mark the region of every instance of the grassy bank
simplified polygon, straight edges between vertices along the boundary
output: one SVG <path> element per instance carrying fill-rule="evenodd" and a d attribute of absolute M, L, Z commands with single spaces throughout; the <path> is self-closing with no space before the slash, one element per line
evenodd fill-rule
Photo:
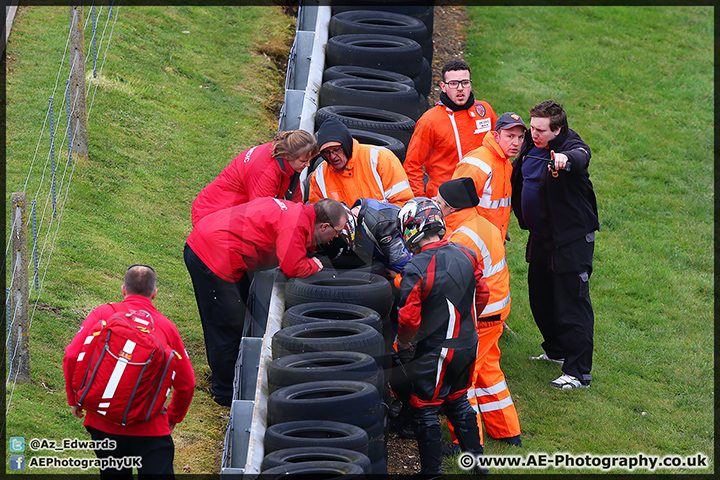
<path fill-rule="evenodd" d="M 527 265 L 524 258 L 527 235 L 513 218 L 507 248 L 513 306 L 508 322 L 517 336 L 505 334 L 501 339 L 502 365 L 520 417 L 524 449 L 514 449 L 489 439 L 486 443 L 486 454 L 526 454 L 532 452 L 608 455 L 693 455 L 700 452 L 709 457 L 710 468 L 699 470 L 672 468 L 658 472 L 710 473 L 714 471 L 713 184 L 713 9 L 706 7 L 470 7 L 465 56 L 473 70 L 475 97 L 489 101 L 497 112 L 516 111 L 528 122 L 530 106 L 550 98 L 565 104 L 570 126 L 579 133 L 592 149 L 590 173 L 597 196 L 601 227 L 597 236 L 591 292 L 595 315 L 593 382 L 589 390 L 561 392 L 547 384 L 561 373 L 558 365 L 528 361 L 527 356 L 540 354 L 542 339 L 532 318 L 527 299 Z M 590 473 L 601 469 L 496 469 L 508 473 Z"/>
<path fill-rule="evenodd" d="M 9 411 L 5 435 L 54 439 L 87 437 L 79 420 L 72 417 L 66 401 L 61 367 L 63 350 L 88 312 L 98 304 L 122 299 L 120 289 L 125 268 L 134 263 L 148 263 L 157 269 L 159 294 L 154 304 L 178 326 L 195 367 L 198 388 L 187 419 L 174 430 L 176 472 L 207 473 L 218 472 L 228 410 L 215 406 L 206 390 L 209 371 L 191 283 L 182 259 L 182 249 L 190 228 L 190 204 L 198 192 L 240 151 L 271 139 L 277 129 L 277 114 L 269 111 L 282 101 L 285 70 L 276 67 L 274 56 L 286 56 L 294 34 L 294 20 L 277 7 L 121 7 L 89 118 L 89 158 L 80 160 L 73 173 L 68 198 L 60 217 L 60 228 L 30 330 L 32 384 L 8 386 Z M 69 27 L 67 7 L 20 7 L 8 46 L 7 167 L 7 193 L 23 189 L 60 63 Z M 26 190 L 30 200 L 38 192 L 45 156 L 41 152 Z M 37 205 L 44 203 L 50 185 L 47 172 Z M 70 452 L 57 456 L 94 456 L 93 452 Z M 91 29 L 87 27 L 85 46 L 90 48 Z M 48 152 L 49 139 L 44 142 L 42 152 Z M 39 296 L 33 292 L 33 305 Z"/>

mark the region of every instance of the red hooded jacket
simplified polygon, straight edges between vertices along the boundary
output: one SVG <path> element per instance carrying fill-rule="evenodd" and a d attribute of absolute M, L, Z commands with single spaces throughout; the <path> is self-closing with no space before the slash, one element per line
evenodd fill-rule
<path fill-rule="evenodd" d="M 292 176 L 295 172 L 287 161 L 281 157 L 282 168 L 277 158 L 271 156 L 272 143 L 266 143 L 244 151 L 225 167 L 218 177 L 205 187 L 197 196 L 192 205 L 191 213 L 193 226 L 197 225 L 199 219 L 210 213 L 236 205 L 242 204 L 259 197 L 267 197 L 282 198 L 288 190 Z M 302 193 L 298 185 L 293 193 L 292 202 L 302 202 Z"/>

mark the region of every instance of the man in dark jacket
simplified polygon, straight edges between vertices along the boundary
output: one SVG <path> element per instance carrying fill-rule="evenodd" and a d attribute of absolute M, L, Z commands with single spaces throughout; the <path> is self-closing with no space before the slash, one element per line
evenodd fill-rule
<path fill-rule="evenodd" d="M 530 359 L 550 361 L 561 364 L 564 374 L 550 384 L 562 389 L 588 387 L 591 381 L 594 317 L 589 294 L 589 280 L 592 270 L 595 233 L 599 228 L 596 200 L 588 170 L 591 154 L 589 148 L 576 132 L 568 128 L 567 117 L 562 105 L 550 99 L 531 108 L 531 136 L 527 136 L 513 165 L 512 184 L 512 207 L 521 228 L 530 231 L 525 260 L 529 263 L 528 280 L 530 305 L 535 320 L 544 339 L 542 345 L 544 353 Z"/>

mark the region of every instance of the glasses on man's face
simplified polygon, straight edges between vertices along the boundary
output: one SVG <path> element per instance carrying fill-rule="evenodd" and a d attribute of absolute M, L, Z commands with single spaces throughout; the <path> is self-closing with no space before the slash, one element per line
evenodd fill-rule
<path fill-rule="evenodd" d="M 326 225 L 333 229 L 335 232 L 335 236 L 337 236 L 343 231 L 342 227 L 341 229 L 336 228 L 336 227 L 329 223 L 326 223 Z"/>
<path fill-rule="evenodd" d="M 461 86 L 464 88 L 468 88 L 472 85 L 472 81 L 468 79 L 464 79 L 466 80 L 452 80 L 445 82 L 444 83 L 449 87 L 453 89 L 457 89 Z"/>
<path fill-rule="evenodd" d="M 342 147 L 335 147 L 331 148 L 327 148 L 320 152 L 320 154 L 324 159 L 329 161 L 331 156 L 334 157 L 339 157 L 342 152 L 343 152 Z"/>

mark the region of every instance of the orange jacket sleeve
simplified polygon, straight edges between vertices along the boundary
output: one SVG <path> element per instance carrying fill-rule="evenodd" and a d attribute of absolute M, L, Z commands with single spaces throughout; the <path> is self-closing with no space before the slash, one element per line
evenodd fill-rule
<path fill-rule="evenodd" d="M 380 175 L 384 189 L 385 189 L 384 196 L 389 202 L 401 207 L 414 196 L 409 184 L 407 176 L 398 158 L 390 151 L 385 149 L 381 149 L 378 154 L 378 174 Z"/>

